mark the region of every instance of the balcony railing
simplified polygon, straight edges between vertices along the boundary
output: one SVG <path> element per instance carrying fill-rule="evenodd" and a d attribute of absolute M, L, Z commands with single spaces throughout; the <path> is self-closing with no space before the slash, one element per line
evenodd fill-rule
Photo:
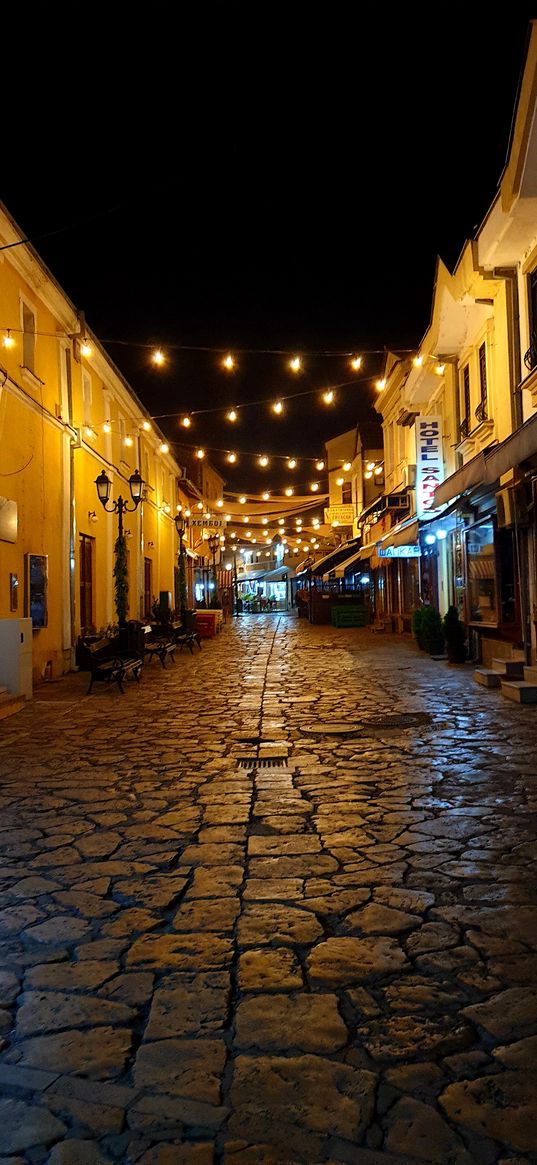
<path fill-rule="evenodd" d="M 480 424 L 488 420 L 488 416 L 487 399 L 483 398 L 475 410 L 475 415 L 477 420 Z"/>
<path fill-rule="evenodd" d="M 461 422 L 459 426 L 459 436 L 460 442 L 469 436 L 470 426 L 469 418 L 465 417 Z"/>
<path fill-rule="evenodd" d="M 531 344 L 524 356 L 524 363 L 529 372 L 533 371 L 537 366 L 537 333 L 532 331 L 531 338 Z"/>

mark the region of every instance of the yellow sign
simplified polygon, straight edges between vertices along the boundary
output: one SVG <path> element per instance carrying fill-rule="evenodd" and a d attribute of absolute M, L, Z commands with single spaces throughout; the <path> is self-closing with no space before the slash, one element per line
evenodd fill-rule
<path fill-rule="evenodd" d="M 336 505 L 324 509 L 324 520 L 326 524 L 332 524 L 336 522 L 340 525 L 345 525 L 352 526 L 355 515 L 355 507 L 350 503 L 345 505 Z"/>

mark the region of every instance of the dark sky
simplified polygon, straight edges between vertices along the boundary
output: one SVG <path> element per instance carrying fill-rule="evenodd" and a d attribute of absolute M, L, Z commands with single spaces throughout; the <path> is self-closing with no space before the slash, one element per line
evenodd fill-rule
<path fill-rule="evenodd" d="M 436 254 L 452 266 L 492 202 L 504 162 L 531 10 L 516 4 L 499 18 L 481 4 L 387 7 L 374 4 L 301 5 L 202 5 L 187 19 L 167 4 L 144 9 L 143 23 L 117 29 L 93 15 L 74 52 L 44 51 L 34 30 L 38 82 L 32 121 L 22 134 L 8 118 L 2 198 L 153 415 L 256 400 L 348 381 L 349 368 L 342 356 L 312 356 L 300 381 L 285 372 L 281 355 L 245 353 L 233 378 L 220 372 L 217 353 L 171 350 L 165 372 L 150 367 L 146 349 L 109 342 L 119 340 L 215 348 L 308 351 L 415 348 L 428 325 Z M 265 406 L 247 409 L 233 433 L 219 413 L 199 417 L 190 439 L 206 447 L 318 456 L 324 440 L 368 415 L 380 356 L 365 359 L 366 381 L 340 391 L 333 411 L 319 406 L 317 393 L 289 403 L 284 420 L 273 419 Z M 230 488 L 278 486 L 278 476 L 254 472 L 244 457 L 240 468 L 225 471 Z M 184 436 L 172 419 L 160 423 L 171 438 Z"/>

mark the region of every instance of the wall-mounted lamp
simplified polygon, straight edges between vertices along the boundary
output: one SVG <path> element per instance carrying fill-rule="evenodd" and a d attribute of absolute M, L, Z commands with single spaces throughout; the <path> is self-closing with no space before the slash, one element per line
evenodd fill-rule
<path fill-rule="evenodd" d="M 146 544 L 148 549 L 153 549 L 155 544 L 154 545 L 154 541 L 148 541 Z"/>
<path fill-rule="evenodd" d="M 95 511 L 88 511 L 88 521 L 93 524 L 97 523 L 98 521 L 98 517 Z"/>

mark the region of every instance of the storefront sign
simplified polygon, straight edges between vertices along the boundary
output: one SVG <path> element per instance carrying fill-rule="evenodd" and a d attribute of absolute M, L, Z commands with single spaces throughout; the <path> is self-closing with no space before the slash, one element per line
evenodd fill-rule
<path fill-rule="evenodd" d="M 345 505 L 336 505 L 324 509 L 324 521 L 327 525 L 336 522 L 340 525 L 347 525 L 352 526 L 355 515 L 355 507 L 350 503 Z"/>
<path fill-rule="evenodd" d="M 419 415 L 415 421 L 417 478 L 416 483 L 416 506 L 418 519 L 435 511 L 434 495 L 436 487 L 443 481 L 444 475 L 442 439 L 442 420 L 440 416 L 427 416 Z"/>
<path fill-rule="evenodd" d="M 377 547 L 377 554 L 379 558 L 411 558 L 420 557 L 421 554 L 420 547 L 416 545 L 400 545 L 396 546 Z"/>
<path fill-rule="evenodd" d="M 201 517 L 192 517 L 187 520 L 187 525 L 191 528 L 222 529 L 226 526 L 225 518 L 215 517 L 208 518 L 199 516 Z"/>

